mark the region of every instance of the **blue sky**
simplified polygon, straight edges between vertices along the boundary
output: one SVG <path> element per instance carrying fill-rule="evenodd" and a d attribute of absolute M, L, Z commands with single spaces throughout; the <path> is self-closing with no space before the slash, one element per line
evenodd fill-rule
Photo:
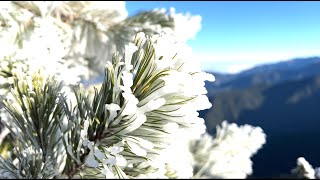
<path fill-rule="evenodd" d="M 241 2 L 205 1 L 126 1 L 126 7 L 130 16 L 141 10 L 148 10 L 156 8 L 167 8 L 174 7 L 177 13 L 184 13 L 189 12 L 193 15 L 200 15 L 202 18 L 202 27 L 195 40 L 191 40 L 187 43 L 193 48 L 193 52 L 202 65 L 203 69 L 224 72 L 237 72 L 242 69 L 248 68 L 258 64 L 262 64 L 285 60 L 297 57 L 304 57 L 320 55 L 320 2 L 274 1 L 267 2 L 260 1 L 252 2 L 246 1 Z"/>

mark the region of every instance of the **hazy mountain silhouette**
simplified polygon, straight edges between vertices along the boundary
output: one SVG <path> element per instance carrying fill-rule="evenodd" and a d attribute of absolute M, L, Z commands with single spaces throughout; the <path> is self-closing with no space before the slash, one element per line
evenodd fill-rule
<path fill-rule="evenodd" d="M 289 81 L 284 83 L 273 85 L 257 85 L 249 88 L 238 90 L 226 90 L 228 91 L 218 93 L 214 96 L 209 97 L 209 99 L 213 105 L 211 109 L 206 111 L 205 116 L 209 127 L 214 127 L 225 119 L 231 122 L 241 122 L 242 117 L 246 118 L 246 122 L 251 120 L 252 124 L 261 126 L 273 132 L 293 132 L 315 130 L 319 128 L 309 123 L 319 123 L 320 128 L 320 113 L 318 113 L 317 106 L 320 102 L 320 75 L 309 78 L 303 79 L 304 80 Z M 273 117 L 277 119 L 281 118 L 281 121 L 277 122 L 278 129 L 275 129 L 268 119 Z M 307 119 L 304 122 L 317 117 L 319 120 L 312 121 L 304 124 L 303 129 L 300 126 L 301 122 L 299 118 Z M 287 127 L 287 123 L 291 123 L 291 127 Z M 292 126 L 296 123 L 298 127 Z M 290 119 L 295 119 L 298 121 L 293 121 Z"/>
<path fill-rule="evenodd" d="M 320 74 L 320 57 L 313 57 L 309 58 L 299 58 L 287 61 L 272 64 L 262 65 L 258 66 L 242 72 L 233 75 L 229 74 L 225 74 L 210 72 L 216 76 L 216 82 L 207 82 L 206 86 L 209 92 L 209 95 L 213 95 L 214 93 L 224 91 L 230 89 L 240 89 L 249 87 L 254 85 L 261 84 L 266 84 L 270 85 L 287 81 L 293 80 L 297 80 L 309 77 Z"/>

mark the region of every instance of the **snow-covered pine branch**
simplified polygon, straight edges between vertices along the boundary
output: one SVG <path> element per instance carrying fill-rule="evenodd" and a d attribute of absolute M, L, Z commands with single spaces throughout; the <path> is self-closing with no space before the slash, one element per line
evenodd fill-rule
<path fill-rule="evenodd" d="M 5 147 L 0 158 L 0 178 L 162 178 L 245 177 L 252 173 L 250 157 L 265 143 L 265 136 L 260 128 L 223 123 L 215 137 L 204 136 L 205 130 L 204 120 L 198 117 L 198 111 L 210 108 L 211 104 L 206 96 L 205 81 L 214 81 L 214 77 L 201 71 L 199 63 L 192 59 L 191 48 L 186 45 L 186 40 L 194 37 L 200 29 L 201 17 L 174 13 L 174 9 L 167 11 L 160 9 L 142 12 L 128 18 L 122 2 L 60 2 L 1 2 L 0 21 L 1 60 L 0 69 L 0 90 L 2 98 L 1 120 L 10 131 L 9 135 L 12 141 L 0 144 Z M 104 80 L 100 87 L 91 91 L 78 82 L 104 73 Z M 209 153 L 205 154 L 193 149 L 204 144 Z M 230 169 L 221 168 L 228 158 Z M 187 30 L 183 27 L 191 21 L 194 26 Z M 246 162 L 242 168 L 233 168 L 241 162 Z M 203 158 L 209 160 L 204 163 Z"/>

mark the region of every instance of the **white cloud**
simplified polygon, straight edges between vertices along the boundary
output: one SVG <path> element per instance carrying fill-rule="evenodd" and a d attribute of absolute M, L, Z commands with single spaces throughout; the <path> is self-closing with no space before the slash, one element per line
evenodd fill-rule
<path fill-rule="evenodd" d="M 195 48 L 193 51 L 193 59 L 200 62 L 201 66 L 202 66 L 203 70 L 214 70 L 224 72 L 235 73 L 240 71 L 254 66 L 259 64 L 272 63 L 289 60 L 293 58 L 303 57 L 320 56 L 320 49 L 313 49 L 297 51 L 267 52 L 258 51 L 254 51 L 249 53 L 245 52 L 241 53 L 232 53 L 232 51 L 229 53 L 206 53 L 208 52 L 202 53 L 196 52 Z"/>
<path fill-rule="evenodd" d="M 233 74 L 237 73 L 244 70 L 248 69 L 254 66 L 254 64 L 236 64 L 234 65 L 229 65 L 231 66 L 227 68 L 227 72 Z"/>
<path fill-rule="evenodd" d="M 175 24 L 175 30 L 177 38 L 182 40 L 185 41 L 191 39 L 195 39 L 195 38 L 197 34 L 201 29 L 201 23 L 202 17 L 199 15 L 192 15 L 189 13 L 184 14 L 182 13 L 177 13 L 175 12 L 175 8 L 171 7 L 170 9 L 170 13 L 173 18 L 174 18 Z"/>

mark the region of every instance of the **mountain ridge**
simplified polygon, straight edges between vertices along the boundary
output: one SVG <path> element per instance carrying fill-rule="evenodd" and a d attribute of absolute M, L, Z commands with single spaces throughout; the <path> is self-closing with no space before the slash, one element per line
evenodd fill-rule
<path fill-rule="evenodd" d="M 290 60 L 277 63 L 270 64 L 257 66 L 247 70 L 234 75 L 217 73 L 213 72 L 207 72 L 215 75 L 219 75 L 216 77 L 217 83 L 213 82 L 207 82 L 206 87 L 210 95 L 219 92 L 230 89 L 240 89 L 252 86 L 258 84 L 274 84 L 284 82 L 290 80 L 297 80 L 309 77 L 320 74 L 320 57 L 311 57 L 309 58 L 298 58 Z"/>

